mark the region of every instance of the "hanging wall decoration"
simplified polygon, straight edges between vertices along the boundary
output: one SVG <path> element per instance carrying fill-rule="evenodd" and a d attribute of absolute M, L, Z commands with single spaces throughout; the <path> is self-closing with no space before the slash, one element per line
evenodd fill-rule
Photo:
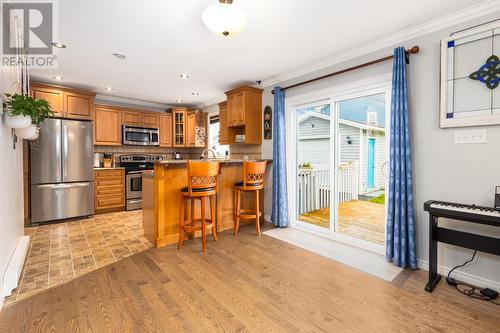
<path fill-rule="evenodd" d="M 272 138 L 272 109 L 270 106 L 266 106 L 264 109 L 264 125 L 263 123 L 264 129 L 264 139 L 267 140 L 271 140 Z"/>
<path fill-rule="evenodd" d="M 441 45 L 441 87 L 440 128 L 491 125 L 500 124 L 500 20 L 482 25 L 453 34 L 449 37 L 442 40 Z"/>

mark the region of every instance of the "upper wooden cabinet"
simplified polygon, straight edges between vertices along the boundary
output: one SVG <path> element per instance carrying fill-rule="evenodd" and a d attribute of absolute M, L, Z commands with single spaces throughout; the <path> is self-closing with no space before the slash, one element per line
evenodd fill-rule
<path fill-rule="evenodd" d="M 227 125 L 222 129 L 223 124 L 222 121 L 223 116 L 221 114 L 221 133 L 227 130 L 227 143 L 235 143 L 235 139 L 236 135 L 245 135 L 245 141 L 240 143 L 255 144 L 262 144 L 262 90 L 248 86 L 242 87 L 226 92 L 227 98 L 226 108 L 224 112 Z"/>
<path fill-rule="evenodd" d="M 150 127 L 159 127 L 159 114 L 155 112 L 150 112 L 146 113 L 143 113 L 142 116 L 142 125 Z"/>
<path fill-rule="evenodd" d="M 184 147 L 186 144 L 186 118 L 188 109 L 184 108 L 172 108 L 173 124 L 173 147 Z"/>
<path fill-rule="evenodd" d="M 94 93 L 80 91 L 64 87 L 35 83 L 31 83 L 31 95 L 36 99 L 44 99 L 48 101 L 52 108 L 55 117 L 75 119 L 86 120 L 94 120 Z"/>
<path fill-rule="evenodd" d="M 219 120 L 220 124 L 219 128 L 219 138 L 220 144 L 229 144 L 228 137 L 228 133 L 227 112 L 227 102 L 224 102 L 219 104 Z"/>
<path fill-rule="evenodd" d="M 122 122 L 123 124 L 143 126 L 146 127 L 159 127 L 159 113 L 155 112 L 151 112 L 129 109 L 123 109 Z"/>
<path fill-rule="evenodd" d="M 196 116 L 194 112 L 188 112 L 187 115 L 186 134 L 187 138 L 186 141 L 186 145 L 189 147 L 195 147 L 196 145 L 195 134 L 196 120 Z"/>
<path fill-rule="evenodd" d="M 171 113 L 167 113 L 166 114 L 162 114 L 159 116 L 159 120 L 160 142 L 160 146 L 163 147 L 172 147 L 172 140 L 173 136 L 172 129 L 172 115 Z"/>
<path fill-rule="evenodd" d="M 142 125 L 142 113 L 138 111 L 123 111 L 122 118 L 122 124 L 138 125 Z"/>
<path fill-rule="evenodd" d="M 107 106 L 95 105 L 94 143 L 97 145 L 118 146 L 122 144 L 121 132 L 122 116 L 122 111 L 119 109 Z"/>

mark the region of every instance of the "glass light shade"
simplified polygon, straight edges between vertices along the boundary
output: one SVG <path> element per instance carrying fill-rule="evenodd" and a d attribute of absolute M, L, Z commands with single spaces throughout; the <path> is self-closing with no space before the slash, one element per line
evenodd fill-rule
<path fill-rule="evenodd" d="M 232 4 L 223 3 L 219 3 L 210 6 L 205 9 L 202 14 L 202 19 L 205 24 L 213 33 L 225 36 L 233 36 L 240 32 L 245 28 L 248 19 L 246 13 L 240 8 Z"/>

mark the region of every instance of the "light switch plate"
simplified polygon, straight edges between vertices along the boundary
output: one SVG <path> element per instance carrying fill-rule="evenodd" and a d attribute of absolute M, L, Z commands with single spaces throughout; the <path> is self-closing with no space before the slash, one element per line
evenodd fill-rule
<path fill-rule="evenodd" d="M 453 140 L 454 144 L 475 144 L 486 143 L 487 141 L 487 130 L 485 129 L 480 129 L 476 130 L 467 130 L 455 131 L 454 134 L 454 138 Z"/>

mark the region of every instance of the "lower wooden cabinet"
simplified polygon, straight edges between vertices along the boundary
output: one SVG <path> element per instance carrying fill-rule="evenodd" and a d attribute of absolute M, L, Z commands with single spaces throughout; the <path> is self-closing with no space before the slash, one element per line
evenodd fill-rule
<path fill-rule="evenodd" d="M 125 208 L 125 173 L 124 169 L 112 169 L 108 170 L 95 170 L 95 214 L 119 211 L 123 211 Z"/>

